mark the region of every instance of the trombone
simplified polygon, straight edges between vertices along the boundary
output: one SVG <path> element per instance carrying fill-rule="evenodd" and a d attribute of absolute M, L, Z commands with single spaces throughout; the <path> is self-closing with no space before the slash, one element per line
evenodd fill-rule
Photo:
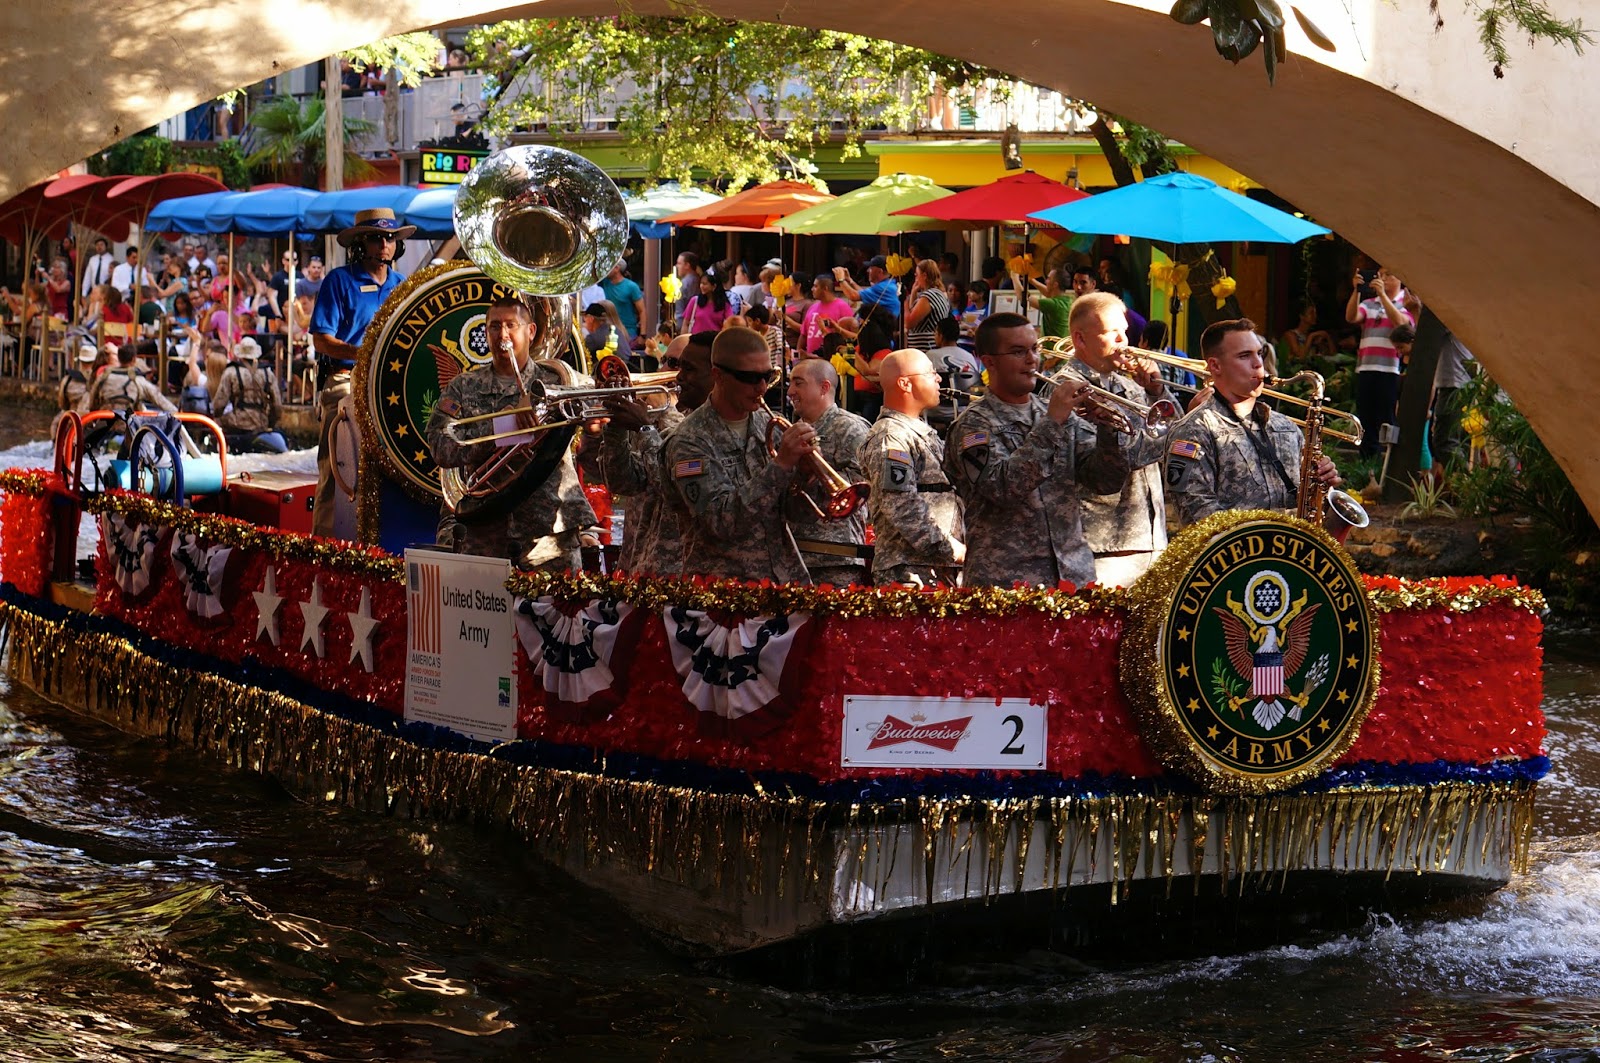
<path fill-rule="evenodd" d="M 1135 347 L 1123 347 L 1116 353 L 1119 360 L 1129 357 L 1142 358 L 1191 372 L 1209 384 L 1212 375 L 1204 360 L 1188 358 L 1164 352 Z M 1322 409 L 1325 416 L 1341 418 L 1349 422 L 1348 432 L 1324 427 L 1321 433 L 1358 446 L 1364 437 L 1364 429 L 1359 419 L 1353 414 L 1325 405 Z M 1268 379 L 1260 395 L 1282 403 L 1286 403 L 1308 410 L 1313 404 L 1307 399 L 1276 389 L 1289 382 L 1293 377 L 1273 377 Z M 1191 394 L 1197 393 L 1202 389 L 1169 382 L 1168 387 Z M 1303 419 L 1290 417 L 1292 421 L 1303 428 L 1307 425 Z"/>
<path fill-rule="evenodd" d="M 536 378 L 527 384 L 528 403 L 522 406 L 455 419 L 445 425 L 445 433 L 458 445 L 488 443 L 513 438 L 522 438 L 559 428 L 575 426 L 610 416 L 606 401 L 621 397 L 670 396 L 677 393 L 675 371 L 639 375 L 630 379 L 639 383 L 585 387 L 551 386 Z M 534 424 L 487 435 L 463 438 L 461 429 L 500 418 L 530 416 Z M 622 380 L 629 380 L 624 366 Z M 601 372 L 602 381 L 609 374 Z"/>

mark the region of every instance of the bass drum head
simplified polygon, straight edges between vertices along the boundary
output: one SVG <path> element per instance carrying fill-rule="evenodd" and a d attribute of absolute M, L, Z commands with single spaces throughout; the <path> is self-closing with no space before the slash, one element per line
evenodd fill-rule
<path fill-rule="evenodd" d="M 459 523 L 470 526 L 485 524 L 505 517 L 524 501 L 554 473 L 563 460 L 576 432 L 576 426 L 566 426 L 542 432 L 538 443 L 524 445 L 526 456 L 518 459 L 526 463 L 506 487 L 492 495 L 480 496 L 463 495 L 455 504 L 455 517 Z"/>

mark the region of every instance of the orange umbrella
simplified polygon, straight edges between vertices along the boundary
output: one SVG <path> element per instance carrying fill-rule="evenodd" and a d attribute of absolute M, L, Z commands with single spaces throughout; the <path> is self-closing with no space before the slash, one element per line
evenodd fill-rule
<path fill-rule="evenodd" d="M 660 218 L 658 222 L 684 226 L 710 226 L 757 230 L 777 227 L 786 216 L 836 198 L 801 181 L 779 180 L 765 183 L 705 205 Z"/>

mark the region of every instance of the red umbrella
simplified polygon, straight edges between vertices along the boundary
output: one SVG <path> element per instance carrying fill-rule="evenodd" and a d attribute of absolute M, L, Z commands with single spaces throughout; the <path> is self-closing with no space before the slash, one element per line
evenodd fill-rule
<path fill-rule="evenodd" d="M 1088 197 L 1086 193 L 1029 170 L 1001 178 L 989 184 L 892 212 L 896 214 L 911 214 L 969 223 L 971 228 L 981 228 L 1009 222 L 1024 222 L 1035 212 Z M 1037 227 L 1040 222 L 1028 222 Z"/>
<path fill-rule="evenodd" d="M 778 180 L 759 185 L 708 204 L 661 218 L 657 222 L 686 226 L 710 226 L 757 230 L 778 226 L 782 219 L 799 211 L 836 198 L 806 183 L 789 180 Z"/>
<path fill-rule="evenodd" d="M 106 199 L 113 201 L 126 201 L 138 204 L 138 216 L 145 216 L 153 206 L 168 199 L 225 190 L 226 186 L 212 177 L 199 173 L 176 172 L 154 175 L 147 175 L 122 178 L 106 192 Z"/>

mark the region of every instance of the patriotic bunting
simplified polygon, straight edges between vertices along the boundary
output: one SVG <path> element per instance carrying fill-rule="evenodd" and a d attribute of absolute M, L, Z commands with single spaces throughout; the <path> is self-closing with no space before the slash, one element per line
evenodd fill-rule
<path fill-rule="evenodd" d="M 585 603 L 560 601 L 548 596 L 535 599 L 516 598 L 513 609 L 518 638 L 532 667 L 535 685 L 543 691 L 545 712 L 560 722 L 587 723 L 605 719 L 622 701 L 626 693 L 629 667 L 648 613 L 628 603 L 599 598 Z"/>
<path fill-rule="evenodd" d="M 124 596 L 131 599 L 142 597 L 150 588 L 159 543 L 166 530 L 160 526 L 130 521 L 121 514 L 105 513 L 100 516 L 101 532 L 114 582 Z"/>
<path fill-rule="evenodd" d="M 224 576 L 228 561 L 233 552 L 232 548 L 222 545 L 204 546 L 196 534 L 180 531 L 173 535 L 170 551 L 186 608 L 199 619 L 209 620 L 224 616 L 225 610 L 221 598 Z"/>
<path fill-rule="evenodd" d="M 701 730 L 753 737 L 776 728 L 794 709 L 795 664 L 804 660 L 814 624 L 806 614 L 744 618 L 725 626 L 706 612 L 679 607 L 666 607 L 663 613 L 672 660 L 686 698 L 701 712 Z"/>

